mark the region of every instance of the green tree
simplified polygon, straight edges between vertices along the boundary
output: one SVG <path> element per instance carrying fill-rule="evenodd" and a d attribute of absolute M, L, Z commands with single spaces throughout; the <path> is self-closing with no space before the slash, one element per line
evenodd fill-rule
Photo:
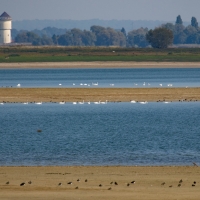
<path fill-rule="evenodd" d="M 182 44 L 186 43 L 187 35 L 183 32 L 181 32 L 175 35 L 174 36 L 174 42 L 172 43 L 177 44 Z"/>
<path fill-rule="evenodd" d="M 146 35 L 148 31 L 148 29 L 146 28 L 139 28 L 141 29 L 134 30 L 129 32 L 127 38 L 127 46 L 131 47 L 136 46 L 141 47 L 145 47 L 149 45 L 148 41 L 146 39 Z"/>
<path fill-rule="evenodd" d="M 20 43 L 32 43 L 40 38 L 39 37 L 37 34 L 36 34 L 32 32 L 20 32 L 15 38 L 15 42 Z"/>
<path fill-rule="evenodd" d="M 82 41 L 85 46 L 94 46 L 96 41 L 96 37 L 95 34 L 90 31 L 84 30 L 82 36 Z"/>
<path fill-rule="evenodd" d="M 58 38 L 60 37 L 54 34 L 52 37 L 52 40 L 55 45 L 58 45 Z"/>
<path fill-rule="evenodd" d="M 162 27 L 170 30 L 173 32 L 175 31 L 175 26 L 177 26 L 171 23 L 165 23 L 167 24 L 163 24 Z"/>
<path fill-rule="evenodd" d="M 126 37 L 127 36 L 126 31 L 123 26 L 121 30 L 121 31 L 124 35 Z"/>
<path fill-rule="evenodd" d="M 181 24 L 182 26 L 183 22 L 180 15 L 178 15 L 176 20 L 176 24 Z"/>
<path fill-rule="evenodd" d="M 191 20 L 191 26 L 196 27 L 194 28 L 198 28 L 198 23 L 196 18 L 194 17 L 192 17 Z"/>
<path fill-rule="evenodd" d="M 153 48 L 157 48 L 162 49 L 166 48 L 171 44 L 173 43 L 173 32 L 170 30 L 165 28 L 159 27 L 161 28 L 157 28 L 153 30 L 152 29 L 146 34 L 146 38 L 149 43 L 150 43 Z"/>

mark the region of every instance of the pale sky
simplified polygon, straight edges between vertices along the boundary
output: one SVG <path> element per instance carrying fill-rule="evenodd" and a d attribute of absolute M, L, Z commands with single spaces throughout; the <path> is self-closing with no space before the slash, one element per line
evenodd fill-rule
<path fill-rule="evenodd" d="M 46 19 L 65 19 L 80 20 L 95 19 L 110 20 L 114 19 L 121 20 L 151 20 L 172 21 L 176 20 L 177 15 L 181 15 L 183 21 L 190 22 L 192 16 L 196 17 L 199 22 L 200 20 L 200 0 L 0 0 L 0 14 L 5 11 L 12 17 L 13 21 L 19 20 Z"/>

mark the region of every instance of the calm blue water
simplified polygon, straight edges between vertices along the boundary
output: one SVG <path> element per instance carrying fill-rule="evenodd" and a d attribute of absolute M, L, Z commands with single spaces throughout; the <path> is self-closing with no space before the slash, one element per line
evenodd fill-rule
<path fill-rule="evenodd" d="M 15 87 L 19 84 L 21 84 L 21 87 L 125 87 L 129 88 L 142 87 L 161 87 L 160 84 L 162 84 L 162 87 L 171 87 L 170 83 L 174 87 L 200 87 L 200 68 L 166 69 L 156 69 L 0 69 L 0 87 Z M 98 83 L 98 86 L 93 84 Z"/>
<path fill-rule="evenodd" d="M 75 105 L 68 103 L 63 105 L 50 103 L 40 105 L 30 104 L 26 105 L 22 104 L 8 104 L 0 105 L 0 165 L 86 165 L 190 165 L 195 162 L 200 164 L 200 102 L 183 102 L 166 104 L 162 103 L 150 103 L 143 105 L 138 103 L 134 104 L 126 103 L 109 103 L 105 105 L 86 104 L 82 105 Z M 36 132 L 39 128 L 43 132 Z"/>

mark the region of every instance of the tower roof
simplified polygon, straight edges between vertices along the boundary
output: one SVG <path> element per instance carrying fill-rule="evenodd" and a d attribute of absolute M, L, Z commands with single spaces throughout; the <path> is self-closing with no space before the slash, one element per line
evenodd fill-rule
<path fill-rule="evenodd" d="M 0 16 L 0 20 L 11 20 L 11 18 L 6 12 L 2 12 L 4 13 Z"/>

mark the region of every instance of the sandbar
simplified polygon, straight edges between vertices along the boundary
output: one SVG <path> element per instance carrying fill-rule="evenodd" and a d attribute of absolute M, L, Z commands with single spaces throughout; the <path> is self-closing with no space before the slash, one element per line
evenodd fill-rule
<path fill-rule="evenodd" d="M 130 102 L 131 100 L 140 101 L 157 102 L 184 101 L 188 102 L 195 101 L 200 101 L 200 88 L 0 88 L 0 102 L 10 103 L 29 102 L 78 102 L 83 101 L 88 102 L 88 101 L 92 102 L 101 101 L 105 102 L 106 100 L 109 102 Z"/>
<path fill-rule="evenodd" d="M 190 200 L 199 200 L 200 194 L 200 183 L 199 179 L 200 175 L 200 167 L 190 166 L 160 166 L 156 167 L 146 166 L 144 167 L 140 166 L 58 166 L 16 167 L 0 167 L 0 199 L 46 199 L 50 200 L 57 199 L 79 199 L 83 200 L 104 199 L 109 199 L 122 200 L 126 199 L 143 200 L 173 200 L 177 199 Z M 24 187 L 19 185 L 24 182 Z M 31 180 L 31 184 L 27 183 Z M 135 181 L 135 184 L 130 182 Z M 72 182 L 72 185 L 67 183 Z"/>
<path fill-rule="evenodd" d="M 131 62 L 127 61 L 127 62 L 114 61 L 100 62 L 95 61 L 93 62 L 35 62 L 27 63 L 29 62 L 19 63 L 0 63 L 0 69 L 15 69 L 42 68 L 86 68 L 84 69 L 91 68 L 200 68 L 200 62 Z"/>

